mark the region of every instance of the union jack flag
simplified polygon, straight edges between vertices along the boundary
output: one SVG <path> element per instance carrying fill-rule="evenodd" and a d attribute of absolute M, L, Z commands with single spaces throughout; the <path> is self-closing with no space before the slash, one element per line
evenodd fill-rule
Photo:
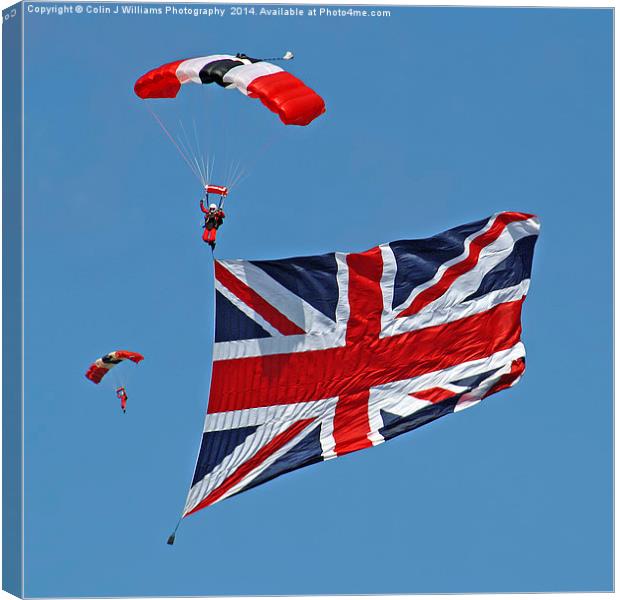
<path fill-rule="evenodd" d="M 516 384 L 525 368 L 520 319 L 522 305 L 529 286 L 533 252 L 540 225 L 535 215 L 504 211 L 480 221 L 461 226 L 427 239 L 390 242 L 361 253 L 336 253 L 269 261 L 215 260 L 216 320 L 213 368 L 209 402 L 198 460 L 184 511 L 185 516 L 293 470 L 381 443 L 450 413 L 472 406 L 491 394 Z"/>

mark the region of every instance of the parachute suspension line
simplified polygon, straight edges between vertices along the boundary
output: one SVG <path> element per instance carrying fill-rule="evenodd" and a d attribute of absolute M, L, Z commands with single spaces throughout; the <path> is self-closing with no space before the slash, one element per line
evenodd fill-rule
<path fill-rule="evenodd" d="M 241 167 L 241 161 L 235 161 L 230 163 L 227 175 L 225 180 L 227 188 L 230 188 L 232 183 L 235 179 Z"/>
<path fill-rule="evenodd" d="M 199 181 L 201 181 L 200 177 L 186 155 L 185 155 L 180 147 L 161 120 L 146 102 L 145 104 L 146 107 L 164 132 L 176 148 L 181 156 L 185 161 L 194 175 L 196 176 Z"/>
<path fill-rule="evenodd" d="M 221 121 L 223 125 L 223 130 L 224 154 L 227 167 L 225 176 L 223 180 L 225 185 L 228 187 L 235 171 L 242 163 L 244 153 L 240 149 L 239 144 L 234 141 L 238 139 L 233 130 L 236 119 L 231 110 L 230 104 L 222 102 L 222 106 L 225 116 Z"/>
<path fill-rule="evenodd" d="M 204 93 L 204 118 L 200 121 L 204 124 L 205 140 L 207 147 L 204 156 L 203 165 L 205 169 L 206 181 L 207 184 L 212 181 L 214 173 L 210 163 L 215 157 L 214 149 L 208 150 L 209 144 L 208 140 L 214 136 L 213 120 L 216 113 L 215 104 L 211 99 L 209 93 Z"/>
<path fill-rule="evenodd" d="M 228 102 L 220 104 L 214 101 L 215 96 L 211 98 L 209 92 L 204 95 L 204 121 L 206 133 L 202 136 L 208 149 L 209 145 L 209 139 L 218 137 L 217 147 L 218 149 L 217 154 L 218 160 L 224 155 L 222 163 L 223 167 L 227 164 L 227 146 L 230 135 L 231 121 L 234 122 L 228 115 Z M 198 138 L 198 129 L 197 130 L 195 118 L 194 123 L 196 142 L 200 155 L 203 160 L 203 167 L 206 177 L 206 184 L 215 182 L 215 168 L 216 152 L 207 150 L 202 152 Z M 216 124 L 221 124 L 219 129 L 224 130 L 224 135 L 216 136 Z M 221 177 L 217 177 L 218 180 L 222 181 Z M 217 114 L 217 119 L 213 116 Z"/>
<path fill-rule="evenodd" d="M 197 159 L 197 152 L 194 150 L 190 141 L 190 138 L 184 126 L 183 121 L 179 120 L 180 125 L 183 133 L 185 137 L 185 141 L 190 152 L 189 153 L 193 160 L 197 170 L 200 174 L 201 180 L 203 187 L 208 183 L 206 182 Z"/>
<path fill-rule="evenodd" d="M 215 169 L 215 155 L 212 156 L 211 169 L 211 177 L 215 176 L 214 175 Z"/>
<path fill-rule="evenodd" d="M 203 161 L 203 165 L 205 176 L 205 180 L 208 184 L 211 179 L 210 178 L 211 173 L 210 172 L 210 166 L 209 159 L 211 158 L 206 153 Z"/>
<path fill-rule="evenodd" d="M 241 171 L 231 183 L 228 187 L 231 189 L 244 181 L 249 175 L 258 161 L 262 156 L 266 155 L 268 150 L 275 144 L 279 136 L 279 133 L 274 132 L 263 144 L 259 149 L 251 163 L 246 167 L 241 170 Z"/>
<path fill-rule="evenodd" d="M 229 176 L 229 175 L 231 168 L 231 163 L 229 163 L 226 169 L 226 173 L 222 180 L 223 185 L 228 186 Z"/>
<path fill-rule="evenodd" d="M 243 176 L 246 172 L 246 167 L 241 165 L 241 163 L 239 163 L 236 172 L 235 172 L 230 184 L 232 186 L 230 187 L 235 186 L 241 176 Z"/>
<path fill-rule="evenodd" d="M 231 188 L 235 186 L 240 180 L 240 179 L 245 177 L 246 175 L 246 167 L 245 169 L 244 167 L 239 169 L 239 170 L 235 172 L 234 177 L 231 181 L 229 188 Z"/>
<path fill-rule="evenodd" d="M 208 156 L 204 156 L 200 158 L 202 159 L 201 160 L 205 174 L 206 181 L 208 184 L 209 180 L 207 166 L 206 167 L 205 160 L 209 161 L 208 160 Z"/>
<path fill-rule="evenodd" d="M 206 167 L 207 181 L 210 181 L 212 177 L 213 173 L 211 167 L 209 157 L 207 157 L 207 163 Z M 210 157 L 213 158 L 213 157 L 214 156 Z"/>
<path fill-rule="evenodd" d="M 183 150 L 186 155 L 186 156 L 191 157 L 193 162 L 192 165 L 193 171 L 200 180 L 202 184 L 203 179 L 202 176 L 199 171 L 196 167 L 195 160 L 192 156 L 191 153 L 183 142 L 180 136 L 181 135 L 177 135 L 177 140 L 179 144 L 179 145 Z"/>
<path fill-rule="evenodd" d="M 200 146 L 198 133 L 195 119 L 193 119 L 194 137 L 195 135 L 196 144 L 198 152 L 198 157 L 199 157 L 202 168 L 203 177 L 205 182 L 205 185 L 209 183 L 208 175 L 207 171 L 205 167 L 204 155 L 202 151 Z"/>
<path fill-rule="evenodd" d="M 232 175 L 236 167 L 238 161 L 237 160 L 233 160 L 228 163 L 228 166 L 224 181 L 227 187 L 232 179 Z"/>
<path fill-rule="evenodd" d="M 206 179 L 206 183 L 209 184 L 212 180 L 212 173 L 211 162 L 212 156 L 207 156 L 206 159 L 205 171 Z"/>
<path fill-rule="evenodd" d="M 212 162 L 215 158 L 215 154 L 214 150 L 210 145 L 208 139 L 209 136 L 205 136 L 206 138 L 205 145 L 211 150 L 205 149 L 204 153 L 201 152 L 201 159 L 203 167 L 205 174 L 205 178 L 206 184 L 212 183 L 213 177 L 213 173 Z"/>
<path fill-rule="evenodd" d="M 200 165 L 201 161 L 201 157 L 200 150 L 198 142 L 197 135 L 195 134 L 196 147 L 196 151 L 194 153 L 194 159 L 198 169 L 201 172 L 203 180 L 203 186 L 207 184 L 206 176 L 203 170 Z M 190 136 L 186 133 L 186 138 L 191 147 L 190 139 L 189 141 Z M 194 130 L 195 128 L 195 120 L 194 122 Z"/>
<path fill-rule="evenodd" d="M 179 129 L 176 135 L 176 139 L 180 146 L 183 150 L 186 155 L 192 160 L 192 165 L 196 173 L 197 171 L 195 161 L 193 157 L 192 152 L 188 149 L 187 145 L 184 141 L 181 136 L 181 128 L 179 125 Z"/>
<path fill-rule="evenodd" d="M 202 172 L 206 177 L 206 171 L 204 167 L 204 160 L 203 153 L 201 148 L 200 143 L 197 127 L 195 118 L 193 119 L 193 123 L 194 137 L 196 144 L 198 155 L 199 160 L 202 166 Z"/>

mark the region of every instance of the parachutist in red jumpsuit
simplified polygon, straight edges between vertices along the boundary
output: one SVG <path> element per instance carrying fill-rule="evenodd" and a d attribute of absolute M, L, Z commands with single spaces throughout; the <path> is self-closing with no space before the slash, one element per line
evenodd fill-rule
<path fill-rule="evenodd" d="M 121 407 L 124 413 L 126 412 L 127 396 L 126 392 L 124 388 L 125 387 L 121 387 L 116 390 L 116 394 L 119 399 L 121 400 Z"/>
<path fill-rule="evenodd" d="M 205 207 L 202 198 L 200 202 L 200 207 L 204 215 L 205 222 L 203 226 L 204 230 L 202 238 L 205 243 L 208 243 L 213 250 L 216 244 L 217 229 L 221 226 L 225 217 L 224 211 L 215 204 L 211 204 L 208 209 Z"/>

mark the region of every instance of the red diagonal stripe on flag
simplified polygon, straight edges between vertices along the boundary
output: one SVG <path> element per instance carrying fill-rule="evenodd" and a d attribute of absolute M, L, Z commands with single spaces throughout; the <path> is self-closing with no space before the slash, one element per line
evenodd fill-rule
<path fill-rule="evenodd" d="M 270 456 L 279 450 L 297 435 L 307 426 L 315 420 L 312 418 L 296 421 L 292 426 L 276 435 L 272 440 L 265 445 L 250 459 L 244 463 L 227 478 L 195 507 L 183 516 L 187 516 L 217 501 L 233 487 L 237 484 Z"/>
<path fill-rule="evenodd" d="M 474 267 L 478 261 L 481 251 L 496 240 L 501 234 L 509 223 L 526 220 L 534 216 L 529 214 L 512 212 L 505 212 L 498 215 L 492 226 L 484 233 L 472 240 L 469 249 L 469 254 L 460 262 L 451 266 L 444 272 L 439 281 L 416 296 L 410 305 L 396 316 L 401 317 L 411 316 L 419 312 L 427 305 L 441 297 L 459 277 Z"/>
<path fill-rule="evenodd" d="M 304 331 L 269 303 L 251 288 L 218 262 L 216 260 L 215 265 L 215 276 L 218 282 L 225 286 L 227 289 L 274 327 L 279 332 L 284 335 L 295 335 L 304 334 Z"/>

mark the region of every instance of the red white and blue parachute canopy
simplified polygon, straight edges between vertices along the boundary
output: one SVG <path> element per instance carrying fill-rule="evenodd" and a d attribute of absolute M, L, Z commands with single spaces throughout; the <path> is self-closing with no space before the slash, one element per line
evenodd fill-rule
<path fill-rule="evenodd" d="M 215 83 L 228 89 L 237 89 L 245 95 L 259 99 L 271 111 L 278 114 L 284 124 L 305 126 L 325 112 L 325 104 L 323 99 L 300 80 L 280 67 L 265 61 L 248 57 L 242 54 L 235 55 L 219 54 L 177 61 L 165 64 L 146 73 L 137 80 L 134 87 L 135 92 L 141 99 L 164 98 L 175 98 L 184 83 L 206 84 Z"/>
<path fill-rule="evenodd" d="M 103 356 L 90 365 L 85 375 L 85 376 L 96 384 L 98 384 L 111 368 L 125 360 L 130 360 L 137 364 L 144 359 L 143 355 L 136 352 L 121 350 L 117 350 Z"/>

